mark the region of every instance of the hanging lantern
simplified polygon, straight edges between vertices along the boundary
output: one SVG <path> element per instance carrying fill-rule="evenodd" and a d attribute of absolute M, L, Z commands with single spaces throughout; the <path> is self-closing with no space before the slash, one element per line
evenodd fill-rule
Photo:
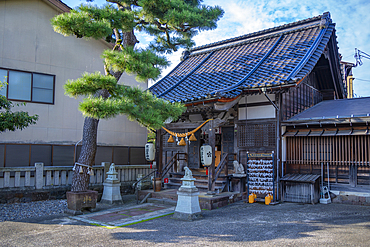
<path fill-rule="evenodd" d="M 210 166 L 212 163 L 212 147 L 209 145 L 203 145 L 200 150 L 201 162 L 203 165 L 204 166 Z"/>
<path fill-rule="evenodd" d="M 181 138 L 181 139 L 178 145 L 181 146 L 186 146 L 186 143 L 184 139 L 185 138 Z"/>
<path fill-rule="evenodd" d="M 167 142 L 169 143 L 173 143 L 174 141 L 173 136 L 171 134 Z"/>
<path fill-rule="evenodd" d="M 197 141 L 196 137 L 195 136 L 193 132 L 189 139 L 191 141 Z"/>
<path fill-rule="evenodd" d="M 90 174 L 88 175 L 93 176 L 94 176 L 94 172 L 92 168 L 91 167 Z"/>
<path fill-rule="evenodd" d="M 155 158 L 155 148 L 153 143 L 147 143 L 145 146 L 145 157 L 147 161 L 153 161 Z"/>
<path fill-rule="evenodd" d="M 80 167 L 79 172 L 81 175 L 83 173 L 83 169 L 81 165 Z"/>

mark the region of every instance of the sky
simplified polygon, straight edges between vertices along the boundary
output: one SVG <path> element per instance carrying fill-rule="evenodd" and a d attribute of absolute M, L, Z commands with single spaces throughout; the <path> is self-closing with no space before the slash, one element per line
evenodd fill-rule
<path fill-rule="evenodd" d="M 202 4 L 214 6 L 218 4 L 225 12 L 224 16 L 219 20 L 217 29 L 209 31 L 200 32 L 194 39 L 196 46 L 203 45 L 235 37 L 273 27 L 308 18 L 319 15 L 325 12 L 329 11 L 333 22 L 336 23 L 336 32 L 339 50 L 343 61 L 356 63 L 354 56 L 356 48 L 370 55 L 370 0 L 305 0 L 255 0 L 251 1 L 239 0 L 204 0 Z M 353 68 L 354 82 L 354 92 L 356 97 L 370 97 L 370 59 L 362 58 L 363 65 Z M 180 61 L 181 50 L 167 57 L 171 61 L 171 66 L 163 71 L 163 76 L 170 72 Z M 147 34 L 137 34 L 141 46 L 145 46 L 152 39 Z M 84 2 L 84 0 L 62 0 L 64 3 L 73 8 Z M 105 0 L 95 0 L 93 4 L 100 5 L 106 2 Z"/>

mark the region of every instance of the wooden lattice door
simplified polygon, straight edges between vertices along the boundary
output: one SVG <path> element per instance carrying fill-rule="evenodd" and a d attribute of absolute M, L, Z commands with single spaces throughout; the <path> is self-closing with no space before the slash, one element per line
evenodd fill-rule
<path fill-rule="evenodd" d="M 221 156 L 222 158 L 225 153 L 230 153 L 228 154 L 234 153 L 234 128 L 232 127 L 222 127 L 221 133 L 222 137 L 221 144 L 222 156 Z M 229 169 L 233 169 L 233 163 L 234 157 L 233 155 L 229 155 L 228 159 L 228 167 Z"/>

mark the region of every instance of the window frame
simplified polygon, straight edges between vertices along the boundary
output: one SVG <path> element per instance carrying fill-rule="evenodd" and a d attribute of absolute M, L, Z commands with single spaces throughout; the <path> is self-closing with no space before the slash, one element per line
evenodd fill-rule
<path fill-rule="evenodd" d="M 7 86 L 6 84 L 5 97 L 10 101 L 24 102 L 31 103 L 36 103 L 43 104 L 54 105 L 55 103 L 55 75 L 51 74 L 36 72 L 32 72 L 23 70 L 11 69 L 0 67 L 0 70 L 6 70 L 6 76 L 7 76 L 6 80 Z M 27 73 L 31 74 L 31 80 L 30 93 L 31 95 L 30 100 L 26 100 L 14 99 L 8 97 L 9 91 L 9 73 L 10 71 Z M 34 85 L 33 87 L 34 74 L 50 76 L 53 78 L 52 93 L 52 102 L 45 102 L 33 100 L 33 94 Z M 4 78 L 0 78 L 0 81 L 4 80 L 2 79 Z"/>

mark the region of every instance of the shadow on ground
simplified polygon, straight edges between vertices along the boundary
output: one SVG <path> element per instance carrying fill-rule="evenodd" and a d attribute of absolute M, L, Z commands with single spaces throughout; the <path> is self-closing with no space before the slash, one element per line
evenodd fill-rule
<path fill-rule="evenodd" d="M 194 241 L 205 240 L 212 242 L 227 241 L 266 241 L 276 239 L 296 239 L 310 237 L 314 236 L 318 231 L 337 230 L 346 225 L 364 224 L 365 229 L 369 229 L 370 225 L 370 208 L 358 206 L 333 204 L 327 205 L 318 204 L 316 205 L 302 205 L 289 203 L 285 203 L 274 206 L 269 206 L 258 204 L 237 203 L 220 209 L 209 211 L 203 211 L 204 218 L 200 220 L 192 222 L 185 222 L 176 220 L 170 217 L 166 217 L 130 226 L 130 228 L 135 229 L 137 233 L 127 232 L 123 229 L 118 232 L 112 233 L 113 238 L 119 240 L 130 239 L 138 241 L 146 241 L 154 243 L 179 243 L 184 244 L 184 241 L 191 243 Z"/>

